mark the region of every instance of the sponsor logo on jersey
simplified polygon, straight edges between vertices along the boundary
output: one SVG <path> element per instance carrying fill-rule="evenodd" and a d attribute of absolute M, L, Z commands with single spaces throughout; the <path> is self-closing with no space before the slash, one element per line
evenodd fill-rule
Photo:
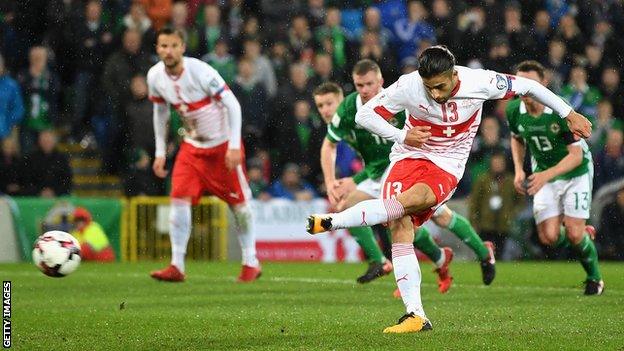
<path fill-rule="evenodd" d="M 496 85 L 497 89 L 502 90 L 506 90 L 508 86 L 508 82 L 506 78 L 499 74 L 496 74 Z"/>
<path fill-rule="evenodd" d="M 546 132 L 546 126 L 528 126 L 527 128 L 529 132 Z"/>
<path fill-rule="evenodd" d="M 558 123 L 555 122 L 550 125 L 550 130 L 555 134 L 559 134 L 561 128 Z"/>

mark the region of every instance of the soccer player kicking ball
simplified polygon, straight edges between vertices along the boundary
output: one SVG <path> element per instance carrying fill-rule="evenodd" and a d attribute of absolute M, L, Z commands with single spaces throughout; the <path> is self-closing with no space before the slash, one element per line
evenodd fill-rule
<path fill-rule="evenodd" d="M 382 199 L 363 201 L 340 213 L 312 215 L 308 218 L 308 232 L 315 233 L 341 228 L 371 225 L 390 222 L 393 243 L 392 256 L 395 277 L 407 312 L 396 325 L 386 328 L 383 333 L 404 333 L 433 329 L 423 310 L 420 294 L 421 275 L 413 246 L 414 226 L 418 227 L 431 217 L 437 208 L 450 199 L 464 171 L 474 138 L 480 123 L 483 103 L 487 100 L 506 98 L 516 95 L 528 95 L 566 117 L 571 132 L 583 137 L 589 137 L 591 133 L 591 123 L 552 92 L 535 81 L 520 77 L 508 76 L 492 71 L 456 66 L 453 54 L 444 46 L 433 46 L 423 51 L 419 58 L 419 70 L 404 76 L 372 99 L 359 110 L 355 121 L 378 136 L 395 141 L 390 157 L 391 161 L 390 170 L 383 182 Z M 409 113 L 404 129 L 398 129 L 386 121 L 404 109 Z"/>
<path fill-rule="evenodd" d="M 587 143 L 573 135 L 558 113 L 527 96 L 509 102 L 506 113 L 512 135 L 511 144 L 515 171 L 514 186 L 519 193 L 534 196 L 533 207 L 534 217 L 537 224 L 539 239 L 543 244 L 558 248 L 570 247 L 577 252 L 587 276 L 585 283 L 585 295 L 599 295 L 603 292 L 604 284 L 599 269 L 596 247 L 591 239 L 594 233 L 593 227 L 585 225 L 589 217 L 592 191 L 593 163 Z M 517 66 L 517 75 L 544 84 L 544 67 L 536 61 L 524 61 Z M 523 163 L 527 144 L 531 154 L 533 173 L 528 179 L 528 185 L 525 189 L 526 176 L 523 168 Z M 563 221 L 564 234 L 560 229 Z"/>
<path fill-rule="evenodd" d="M 383 90 L 383 78 L 379 67 L 374 61 L 366 59 L 358 62 L 354 67 L 352 77 L 357 91 L 351 94 L 335 108 L 342 99 L 342 90 L 334 84 L 325 84 L 318 87 L 314 94 L 314 98 L 320 113 L 328 123 L 328 133 L 321 150 L 321 162 L 330 202 L 339 211 L 361 201 L 381 197 L 381 178 L 390 163 L 389 157 L 393 143 L 356 125 L 355 116 L 360 107 Z M 483 282 L 488 285 L 493 281 L 495 274 L 493 245 L 490 241 L 484 243 L 466 218 L 443 205 L 438 208 L 431 219 L 438 225 L 448 229 L 469 246 L 480 259 L 483 278 Z M 453 281 L 448 268 L 453 256 L 452 250 L 447 247 L 440 249 L 424 226 L 419 228 L 415 236 L 414 245 L 429 257 L 436 266 L 435 271 L 438 275 L 438 288 L 441 293 L 447 292 Z M 343 139 L 361 155 L 366 169 L 352 177 L 335 180 L 336 143 Z M 377 248 L 371 229 L 367 227 L 349 228 L 367 254 L 373 250 L 362 245 L 364 233 Z M 390 121 L 396 128 L 403 128 L 405 123 L 405 111 L 400 111 Z M 382 272 L 380 263 L 372 263 L 367 274 L 379 267 L 378 271 Z M 346 194 L 346 199 L 340 201 L 338 194 Z M 398 289 L 393 293 L 397 297 L 401 297 Z M 368 231 L 354 234 L 354 230 Z"/>
<path fill-rule="evenodd" d="M 156 143 L 156 152 L 153 169 L 158 177 L 165 178 L 168 172 L 165 168 L 166 137 L 170 105 L 180 113 L 186 134 L 177 154 L 172 175 L 170 222 L 170 237 L 172 249 L 172 260 L 168 268 L 150 273 L 157 280 L 179 282 L 185 279 L 184 259 L 191 230 L 191 204 L 196 205 L 205 191 L 227 202 L 234 215 L 235 225 L 242 251 L 242 270 L 238 278 L 240 282 L 252 282 L 261 275 L 260 265 L 256 256 L 255 239 L 250 228 L 252 221 L 248 200 L 251 196 L 244 169 L 244 155 L 241 140 L 241 108 L 236 98 L 217 71 L 202 61 L 184 56 L 185 46 L 183 34 L 178 30 L 166 28 L 158 31 L 156 48 L 161 61 L 150 69 L 147 76 L 150 100 L 154 102 L 154 127 Z"/>

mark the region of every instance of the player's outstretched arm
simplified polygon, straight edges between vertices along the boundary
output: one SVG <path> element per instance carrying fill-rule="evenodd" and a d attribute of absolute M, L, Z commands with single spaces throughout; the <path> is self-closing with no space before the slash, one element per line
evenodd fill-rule
<path fill-rule="evenodd" d="M 568 154 L 554 166 L 543 171 L 532 174 L 529 178 L 529 182 L 527 191 L 529 195 L 535 195 L 542 187 L 545 184 L 549 181 L 558 176 L 568 172 L 579 166 L 583 160 L 583 153 L 582 148 L 578 143 L 567 145 Z"/>
<path fill-rule="evenodd" d="M 328 198 L 332 206 L 334 206 L 340 201 L 340 197 L 337 191 L 336 187 L 335 164 L 337 152 L 337 144 L 332 142 L 327 138 L 325 138 L 321 147 L 321 154 L 320 158 L 321 164 L 321 168 L 323 173 L 325 185 L 327 189 Z"/>
<path fill-rule="evenodd" d="M 155 140 L 155 158 L 153 164 L 153 170 L 156 175 L 161 178 L 165 178 L 169 172 L 165 170 L 166 150 L 167 126 L 170 116 L 169 108 L 167 104 L 160 102 L 154 102 L 153 107 L 153 120 Z"/>
<path fill-rule="evenodd" d="M 373 133 L 388 140 L 399 143 L 404 143 L 407 132 L 391 125 L 387 120 L 391 119 L 395 114 L 405 109 L 407 105 L 405 87 L 408 83 L 402 82 L 402 88 L 397 87 L 403 76 L 399 80 L 387 88 L 383 90 L 358 110 L 355 119 L 356 123 Z"/>
<path fill-rule="evenodd" d="M 225 89 L 220 95 L 221 102 L 226 108 L 228 112 L 228 118 L 230 130 L 230 136 L 228 146 L 228 150 L 225 157 L 226 167 L 230 170 L 234 169 L 242 163 L 241 142 L 242 116 L 240 104 L 230 89 Z"/>
<path fill-rule="evenodd" d="M 541 103 L 549 107 L 562 117 L 566 118 L 570 131 L 576 135 L 583 138 L 588 138 L 591 134 L 591 124 L 588 119 L 576 112 L 561 98 L 544 86 L 533 80 L 521 77 L 513 77 L 512 89 L 519 95 L 529 95 Z"/>
<path fill-rule="evenodd" d="M 526 195 L 526 190 L 524 184 L 526 177 L 523 167 L 523 163 L 525 158 L 525 151 L 526 153 L 525 145 L 523 141 L 520 137 L 512 135 L 511 138 L 511 148 L 512 156 L 514 167 L 514 186 L 517 192 L 521 194 Z"/>

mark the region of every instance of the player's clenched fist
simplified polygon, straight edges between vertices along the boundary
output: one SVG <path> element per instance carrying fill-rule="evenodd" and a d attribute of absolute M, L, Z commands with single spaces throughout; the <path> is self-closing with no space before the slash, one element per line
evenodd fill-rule
<path fill-rule="evenodd" d="M 420 147 L 433 135 L 428 131 L 432 128 L 429 126 L 416 126 L 408 131 L 404 143 L 404 144 L 415 147 Z"/>
<path fill-rule="evenodd" d="M 567 123 L 571 132 L 578 136 L 583 138 L 587 138 L 591 136 L 592 124 L 587 118 L 580 114 L 572 110 L 566 118 Z"/>
<path fill-rule="evenodd" d="M 161 178 L 165 178 L 168 174 L 168 170 L 165 170 L 165 165 L 166 159 L 163 157 L 157 157 L 154 159 L 153 166 L 153 170 L 156 176 L 157 176 Z"/>

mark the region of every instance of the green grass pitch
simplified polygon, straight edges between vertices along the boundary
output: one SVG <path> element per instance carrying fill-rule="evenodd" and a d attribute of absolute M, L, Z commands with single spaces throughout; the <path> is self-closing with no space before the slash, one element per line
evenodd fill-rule
<path fill-rule="evenodd" d="M 624 264 L 602 263 L 606 289 L 602 297 L 584 297 L 580 285 L 584 275 L 578 263 L 531 262 L 527 263 L 498 263 L 498 277 L 491 287 L 481 286 L 478 263 L 453 263 L 454 285 L 446 295 L 438 294 L 430 264 L 422 263 L 423 278 L 422 293 L 425 309 L 434 326 L 434 331 L 402 335 L 383 335 L 383 328 L 394 323 L 404 312 L 402 303 L 391 296 L 394 286 L 393 277 L 385 277 L 366 285 L 357 285 L 354 278 L 365 269 L 365 264 L 301 264 L 265 263 L 263 275 L 258 282 L 244 285 L 233 282 L 240 267 L 234 263 L 193 262 L 188 264 L 187 282 L 174 284 L 153 281 L 147 274 L 150 270 L 162 267 L 162 263 L 149 262 L 137 264 L 84 264 L 71 276 L 59 279 L 44 276 L 31 264 L 0 264 L 0 278 L 13 281 L 12 296 L 13 350 L 333 350 L 623 350 L 624 344 Z"/>

